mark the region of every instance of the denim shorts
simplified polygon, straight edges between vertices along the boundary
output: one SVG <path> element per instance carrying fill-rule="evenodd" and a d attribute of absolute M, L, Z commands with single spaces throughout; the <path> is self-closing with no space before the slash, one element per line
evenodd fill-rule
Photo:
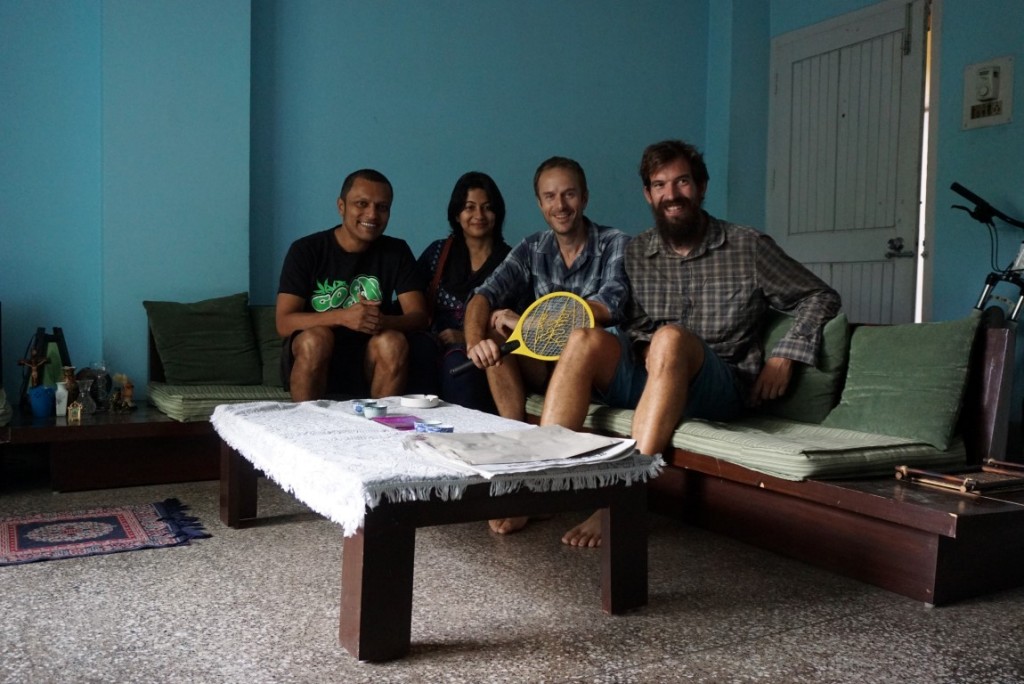
<path fill-rule="evenodd" d="M 727 364 L 702 340 L 704 348 L 704 363 L 690 385 L 687 404 L 684 411 L 684 417 L 721 421 L 734 419 L 744 411 L 746 406 L 735 371 Z M 636 408 L 647 381 L 648 376 L 645 364 L 636 358 L 633 352 L 631 342 L 625 333 L 614 330 L 620 345 L 620 359 L 610 386 L 606 393 L 594 392 L 597 397 L 611 406 L 632 409 Z"/>

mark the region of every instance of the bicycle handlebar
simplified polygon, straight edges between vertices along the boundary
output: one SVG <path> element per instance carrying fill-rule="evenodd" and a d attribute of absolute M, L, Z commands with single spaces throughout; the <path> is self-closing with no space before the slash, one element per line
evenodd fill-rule
<path fill-rule="evenodd" d="M 976 195 L 957 182 L 953 182 L 951 186 L 952 190 L 977 205 L 990 206 L 987 202 Z"/>
<path fill-rule="evenodd" d="M 963 206 L 953 204 L 954 208 L 959 208 L 965 210 L 974 218 L 980 222 L 991 225 L 993 217 L 998 218 L 1007 223 L 1016 227 L 1024 229 L 1024 222 L 1012 218 L 995 208 L 987 202 L 957 182 L 953 182 L 950 187 L 955 192 L 976 205 L 973 211 Z"/>

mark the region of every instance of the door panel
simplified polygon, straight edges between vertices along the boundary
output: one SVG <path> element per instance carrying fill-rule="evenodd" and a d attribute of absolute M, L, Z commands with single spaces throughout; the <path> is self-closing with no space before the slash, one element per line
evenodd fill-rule
<path fill-rule="evenodd" d="M 913 321 L 917 264 L 905 249 L 895 258 L 889 242 L 898 238 L 908 247 L 917 244 L 925 45 L 925 0 L 883 3 L 820 25 L 781 36 L 773 40 L 768 189 L 768 232 L 795 258 L 808 265 L 841 293 L 850 320 L 872 324 Z"/>

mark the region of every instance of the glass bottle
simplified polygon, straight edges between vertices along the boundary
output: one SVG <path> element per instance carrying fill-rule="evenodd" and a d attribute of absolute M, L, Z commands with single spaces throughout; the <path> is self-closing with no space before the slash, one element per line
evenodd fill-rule
<path fill-rule="evenodd" d="M 96 412 L 97 406 L 90 393 L 91 387 L 93 382 L 93 378 L 82 378 L 77 381 L 79 389 L 78 400 L 82 407 L 82 414 L 92 414 Z"/>
<path fill-rule="evenodd" d="M 95 375 L 94 388 L 97 410 L 102 411 L 107 408 L 111 379 L 107 369 L 106 362 L 101 360 L 93 363 L 91 368 Z"/>

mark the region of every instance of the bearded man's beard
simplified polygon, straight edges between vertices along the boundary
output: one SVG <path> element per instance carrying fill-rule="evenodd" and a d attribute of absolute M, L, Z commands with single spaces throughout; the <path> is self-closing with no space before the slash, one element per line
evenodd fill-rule
<path fill-rule="evenodd" d="M 673 245 L 688 242 L 694 235 L 698 234 L 701 228 L 701 216 L 700 205 L 685 197 L 675 200 L 667 200 L 658 205 L 653 211 L 656 229 L 663 240 L 668 244 Z M 666 209 L 674 206 L 679 206 L 683 208 L 683 213 L 669 218 L 666 214 Z"/>

